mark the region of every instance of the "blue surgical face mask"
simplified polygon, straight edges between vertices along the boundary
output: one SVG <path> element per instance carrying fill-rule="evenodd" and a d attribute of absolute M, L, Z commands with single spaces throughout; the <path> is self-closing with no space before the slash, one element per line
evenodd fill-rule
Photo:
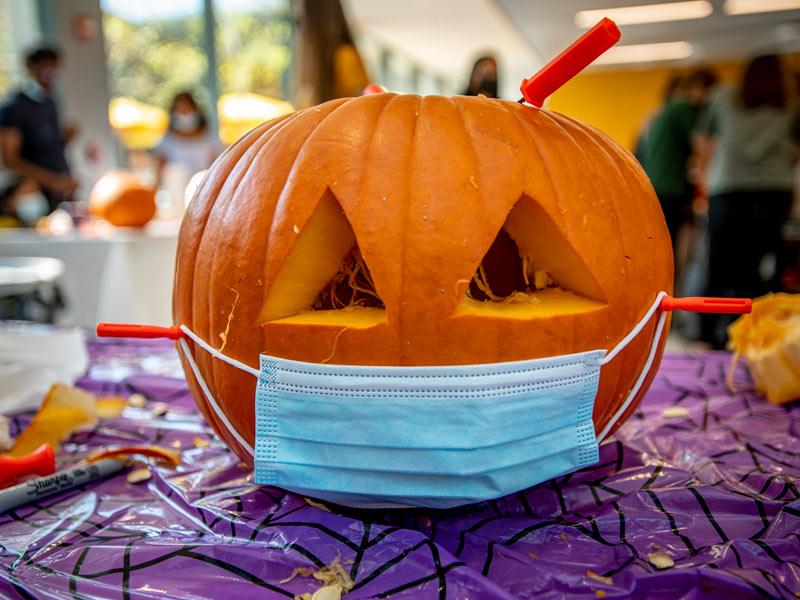
<path fill-rule="evenodd" d="M 516 362 L 440 367 L 384 367 L 333 365 L 299 362 L 261 354 L 259 370 L 219 353 L 185 326 L 183 332 L 206 352 L 258 378 L 256 397 L 256 441 L 254 449 L 235 430 L 205 384 L 185 338 L 178 342 L 212 409 L 235 438 L 254 458 L 256 483 L 272 485 L 339 504 L 360 507 L 419 507 L 446 508 L 497 498 L 597 462 L 598 445 L 635 398 L 653 364 L 665 321 L 665 313 L 660 314 L 648 358 L 625 402 L 598 436 L 591 420 L 602 366 L 612 360 L 653 317 L 664 295 L 662 291 L 636 327 L 611 351 L 601 350 Z"/>
<path fill-rule="evenodd" d="M 18 198 L 16 202 L 15 210 L 17 218 L 24 224 L 30 226 L 35 225 L 38 219 L 48 214 L 49 210 L 49 204 L 46 198 L 39 190 L 25 195 Z"/>
<path fill-rule="evenodd" d="M 171 115 L 171 120 L 172 126 L 178 133 L 191 133 L 197 130 L 200 125 L 200 115 L 196 112 L 185 113 L 173 112 Z"/>

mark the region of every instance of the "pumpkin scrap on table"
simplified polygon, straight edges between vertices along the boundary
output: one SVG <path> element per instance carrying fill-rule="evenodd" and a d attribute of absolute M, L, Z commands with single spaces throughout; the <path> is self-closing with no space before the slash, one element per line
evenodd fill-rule
<path fill-rule="evenodd" d="M 752 313 L 738 318 L 729 328 L 730 348 L 734 351 L 733 366 L 729 371 L 728 384 L 731 388 L 735 364 L 740 356 L 744 357 L 757 389 L 766 395 L 768 401 L 777 404 L 785 403 L 800 398 L 800 294 L 781 293 L 768 295 L 754 300 Z"/>
<path fill-rule="evenodd" d="M 31 453 L 45 443 L 49 443 L 54 450 L 73 433 L 81 429 L 90 428 L 96 424 L 98 415 L 94 396 L 82 390 L 61 384 L 52 384 L 39 409 L 28 425 L 16 438 L 12 447 L 8 453 L 11 456 L 21 456 Z"/>

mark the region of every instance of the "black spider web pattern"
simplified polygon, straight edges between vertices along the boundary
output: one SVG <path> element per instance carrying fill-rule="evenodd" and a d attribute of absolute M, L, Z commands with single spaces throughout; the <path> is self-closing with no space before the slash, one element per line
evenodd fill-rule
<path fill-rule="evenodd" d="M 746 592 L 759 597 L 793 598 L 800 587 L 795 573 L 800 572 L 800 503 L 797 486 L 800 473 L 800 447 L 761 433 L 749 423 L 783 420 L 783 428 L 792 432 L 798 418 L 796 405 L 775 409 L 746 389 L 730 395 L 724 387 L 725 354 L 684 358 L 695 381 L 681 381 L 680 373 L 662 372 L 654 386 L 667 401 L 645 404 L 617 440 L 604 446 L 597 465 L 498 500 L 451 511 L 388 511 L 379 513 L 330 507 L 330 514 L 289 493 L 244 481 L 220 490 L 189 487 L 166 476 L 153 478 L 150 497 L 192 525 L 182 530 L 149 531 L 92 516 L 61 520 L 41 542 L 49 548 L 11 548 L 0 542 L 0 591 L 14 597 L 37 598 L 38 578 L 60 578 L 65 598 L 110 596 L 134 599 L 149 572 L 167 573 L 178 564 L 194 569 L 199 577 L 222 576 L 258 595 L 280 598 L 315 589 L 308 580 L 279 581 L 295 566 L 326 567 L 333 549 L 355 582 L 351 597 L 446 597 L 482 587 L 514 597 L 514 584 L 504 576 L 511 563 L 522 573 L 518 585 L 535 586 L 524 574 L 527 564 L 533 574 L 555 543 L 573 551 L 592 547 L 598 555 L 613 556 L 597 574 L 620 582 L 624 573 L 667 577 L 673 569 L 699 569 L 734 593 Z M 95 484 L 0 516 L 0 541 L 8 527 L 35 529 L 63 515 L 61 506 L 98 488 Z M 169 420 L 153 419 L 148 427 L 120 425 L 117 431 L 143 442 L 176 440 Z M 675 449 L 683 436 L 712 436 L 718 448 L 692 462 Z M 644 515 L 658 527 L 659 547 L 675 561 L 671 569 L 658 569 L 647 557 L 655 548 L 638 523 Z M 242 556 L 249 551 L 286 566 L 280 574 L 219 557 Z M 214 466 L 234 471 L 236 460 L 223 448 L 213 448 Z M 654 411 L 668 406 L 687 407 L 687 416 L 654 420 Z M 731 520 L 730 503 L 746 513 L 747 532 Z M 612 589 L 590 578 L 583 583 L 585 591 Z M 129 394 L 135 387 L 122 384 L 108 387 L 107 393 Z M 89 436 L 72 440 L 72 444 L 91 445 L 103 437 Z M 168 403 L 185 397 L 185 390 L 159 398 Z M 737 383 L 751 387 L 749 379 L 740 372 Z M 11 426 L 22 427 L 24 419 L 16 419 Z M 55 569 L 52 558 L 64 555 Z M 559 565 L 547 564 L 557 576 Z M 115 565 L 100 569 L 97 562 Z"/>

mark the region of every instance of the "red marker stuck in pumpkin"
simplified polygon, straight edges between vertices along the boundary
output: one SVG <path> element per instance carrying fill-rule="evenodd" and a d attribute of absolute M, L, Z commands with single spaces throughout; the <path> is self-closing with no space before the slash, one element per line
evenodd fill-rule
<path fill-rule="evenodd" d="M 616 24 L 610 19 L 604 18 L 561 53 L 531 77 L 523 81 L 520 88 L 524 101 L 537 107 L 541 107 L 548 96 L 549 96 L 584 69 L 621 39 L 621 33 Z"/>

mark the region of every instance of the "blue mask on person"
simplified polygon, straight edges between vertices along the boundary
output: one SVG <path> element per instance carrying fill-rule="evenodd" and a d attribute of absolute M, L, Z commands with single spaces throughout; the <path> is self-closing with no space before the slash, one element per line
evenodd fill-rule
<path fill-rule="evenodd" d="M 613 359 L 652 318 L 664 294 L 660 293 L 642 321 L 611 351 L 600 350 L 516 362 L 440 367 L 385 367 L 332 365 L 300 362 L 262 355 L 258 371 L 220 353 L 184 326 L 184 333 L 212 355 L 257 377 L 255 449 L 235 431 L 206 387 L 185 339 L 179 344 L 211 407 L 241 445 L 254 455 L 256 483 L 274 486 L 344 505 L 368 508 L 397 507 L 447 508 L 500 497 L 597 462 L 598 445 L 636 396 L 652 366 L 666 317 L 660 315 L 649 355 L 629 396 L 598 437 L 591 419 L 602 365 Z"/>
<path fill-rule="evenodd" d="M 36 191 L 19 197 L 16 202 L 15 207 L 15 212 L 18 219 L 25 225 L 32 226 L 42 217 L 48 214 L 49 210 L 49 204 L 46 197 L 40 192 Z"/>

